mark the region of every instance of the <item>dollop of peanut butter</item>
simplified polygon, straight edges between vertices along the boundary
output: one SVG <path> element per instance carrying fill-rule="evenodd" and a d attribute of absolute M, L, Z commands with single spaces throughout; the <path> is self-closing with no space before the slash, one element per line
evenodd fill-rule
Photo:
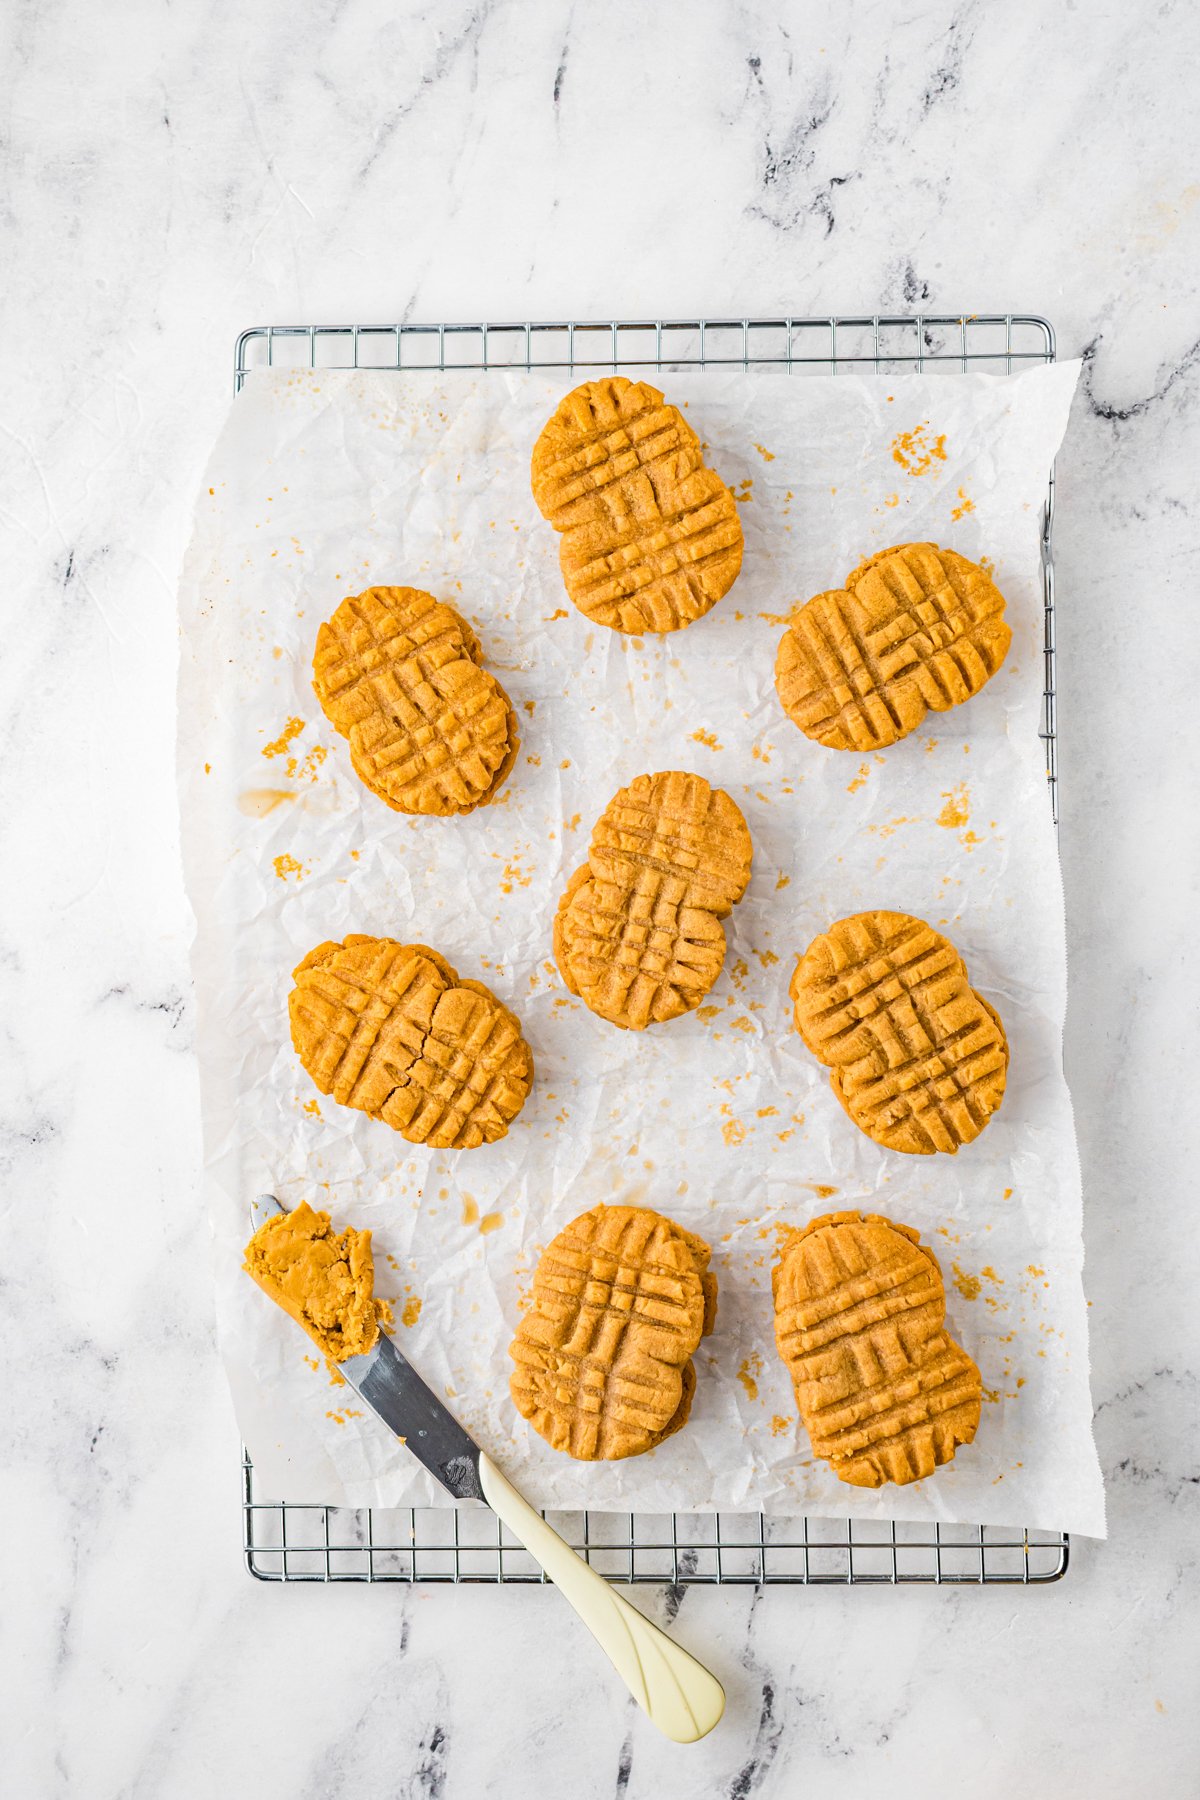
<path fill-rule="evenodd" d="M 390 1322 L 390 1307 L 373 1295 L 374 1269 L 370 1231 L 347 1226 L 340 1234 L 333 1229 L 330 1215 L 303 1202 L 292 1211 L 267 1218 L 247 1245 L 243 1267 L 253 1280 L 308 1333 L 325 1357 L 334 1363 L 370 1351 L 378 1339 L 381 1322 Z"/>

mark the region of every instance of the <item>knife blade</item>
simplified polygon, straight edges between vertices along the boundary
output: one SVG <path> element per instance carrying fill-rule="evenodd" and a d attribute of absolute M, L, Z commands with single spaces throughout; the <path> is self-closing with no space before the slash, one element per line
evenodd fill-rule
<path fill-rule="evenodd" d="M 479 1472 L 480 1449 L 400 1351 L 382 1330 L 374 1347 L 367 1354 L 342 1359 L 336 1367 L 355 1392 L 454 1497 L 485 1500 Z M 288 1210 L 273 1194 L 259 1194 L 253 1204 L 258 1215 L 285 1214 Z"/>
<path fill-rule="evenodd" d="M 480 1450 L 442 1401 L 437 1397 L 387 1335 L 382 1332 L 374 1348 L 365 1355 L 348 1358 L 337 1364 L 338 1370 L 377 1416 L 457 1499 L 484 1499 L 479 1473 Z"/>

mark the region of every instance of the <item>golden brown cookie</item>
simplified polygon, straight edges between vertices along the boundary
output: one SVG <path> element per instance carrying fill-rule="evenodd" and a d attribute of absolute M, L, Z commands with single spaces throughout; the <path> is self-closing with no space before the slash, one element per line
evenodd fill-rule
<path fill-rule="evenodd" d="M 716 1282 L 708 1267 L 710 1247 L 698 1237 L 651 1210 L 602 1204 L 573 1221 L 544 1251 L 535 1270 L 529 1304 L 509 1350 L 516 1366 L 509 1385 L 518 1410 L 552 1446 L 582 1460 L 619 1459 L 651 1449 L 686 1423 L 696 1382 L 691 1356 L 716 1319 Z"/>
<path fill-rule="evenodd" d="M 796 1028 L 813 1054 L 831 1070 L 832 1089 L 853 1121 L 879 1145 L 911 1154 L 953 1153 L 979 1135 L 1004 1098 L 1009 1049 L 1000 1016 L 969 983 L 967 971 L 954 946 L 920 918 L 877 910 L 842 919 L 814 940 L 797 964 L 790 986 Z"/>
<path fill-rule="evenodd" d="M 593 829 L 588 864 L 575 872 L 560 900 L 554 923 L 554 954 L 567 987 L 600 1016 L 623 1028 L 638 1029 L 677 1017 L 699 1006 L 721 972 L 726 946 L 722 920 L 742 896 L 751 876 L 752 844 L 746 822 L 730 796 L 692 773 L 665 772 L 640 776 L 613 798 Z"/>
<path fill-rule="evenodd" d="M 869 752 L 893 744 L 917 727 L 929 710 L 944 711 L 973 697 L 1000 668 L 1011 641 L 1004 599 L 984 569 L 954 552 L 927 542 L 898 546 L 869 557 L 847 579 L 845 588 L 817 595 L 796 612 L 781 640 L 776 663 L 776 688 L 785 712 L 806 735 L 831 748 Z"/>
<path fill-rule="evenodd" d="M 347 1226 L 340 1234 L 334 1231 L 328 1212 L 316 1212 L 305 1201 L 289 1212 L 267 1217 L 246 1247 L 243 1267 L 253 1280 L 308 1333 L 325 1357 L 335 1362 L 370 1351 L 378 1339 L 380 1325 L 392 1322 L 389 1303 L 374 1296 L 371 1232 Z"/>
<path fill-rule="evenodd" d="M 799 1410 L 817 1457 L 827 1460 L 840 1480 L 858 1486 L 905 1484 L 925 1478 L 974 1438 L 980 1416 L 982 1389 L 978 1367 L 945 1330 L 945 1292 L 938 1262 L 914 1229 L 875 1215 L 846 1212 L 817 1218 L 785 1240 L 773 1274 L 776 1343 L 793 1382 Z"/>
<path fill-rule="evenodd" d="M 531 468 L 533 497 L 544 517 L 561 533 L 560 562 L 567 592 L 578 608 L 592 621 L 626 633 L 666 633 L 701 618 L 730 589 L 742 565 L 743 535 L 733 495 L 715 472 L 705 466 L 699 440 L 680 412 L 654 387 L 616 376 L 585 383 L 566 396 L 540 435 L 533 450 Z"/>
<path fill-rule="evenodd" d="M 292 1044 L 320 1092 L 386 1123 L 409 1141 L 437 1148 L 471 1148 L 503 1138 L 527 1097 L 533 1078 L 532 1056 L 517 1019 L 482 983 L 459 978 L 443 957 L 422 945 L 403 945 L 391 939 L 354 935 L 318 946 L 296 967 L 289 1004 Z"/>
<path fill-rule="evenodd" d="M 330 723 L 349 741 L 353 768 L 367 787 L 397 812 L 443 816 L 467 812 L 493 799 L 515 762 L 519 742 L 515 713 L 503 688 L 481 664 L 481 648 L 471 626 L 453 609 L 420 589 L 379 587 L 345 599 L 319 630 L 314 658 L 313 688 Z"/>

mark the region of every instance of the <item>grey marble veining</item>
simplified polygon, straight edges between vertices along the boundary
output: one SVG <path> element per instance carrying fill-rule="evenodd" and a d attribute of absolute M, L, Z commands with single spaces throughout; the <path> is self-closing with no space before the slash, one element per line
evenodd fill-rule
<path fill-rule="evenodd" d="M 793 5 L 373 4 L 267 0 L 255 7 L 29 0 L 0 19 L 1 489 L 6 629 L 0 668 L 0 1137 L 10 1358 L 0 1553 L 4 1788 L 16 1795 L 502 1797 L 539 1793 L 720 1800 L 802 1793 L 1187 1795 L 1195 1782 L 1198 1558 L 1195 1054 L 1197 533 L 1191 518 L 1200 441 L 1196 88 L 1200 26 L 1186 5 Z M 1059 467 L 1060 731 L 1072 999 L 1066 1046 L 1083 1154 L 1098 1438 L 1109 1484 L 1110 1542 L 1078 1545 L 1067 1583 L 1041 1592 L 644 1592 L 728 1680 L 730 1713 L 705 1745 L 682 1752 L 645 1728 L 547 1592 L 260 1588 L 240 1569 L 234 1432 L 213 1348 L 172 764 L 175 580 L 196 481 L 227 402 L 233 336 L 254 321 L 770 312 L 1003 308 L 1046 312 L 1087 369 Z"/>

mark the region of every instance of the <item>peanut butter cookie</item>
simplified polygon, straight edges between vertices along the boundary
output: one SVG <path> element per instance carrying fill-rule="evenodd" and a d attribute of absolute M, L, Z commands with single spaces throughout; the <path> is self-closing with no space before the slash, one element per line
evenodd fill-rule
<path fill-rule="evenodd" d="M 519 742 L 515 713 L 503 688 L 482 665 L 480 644 L 469 624 L 453 608 L 414 588 L 376 587 L 344 600 L 319 630 L 314 658 L 313 688 L 331 725 L 349 741 L 352 765 L 364 784 L 391 808 L 402 813 L 446 816 L 470 811 L 494 798 L 515 763 Z"/>
<path fill-rule="evenodd" d="M 891 745 L 919 726 L 929 710 L 944 711 L 975 696 L 1002 665 L 1011 640 L 1004 599 L 984 569 L 956 553 L 926 542 L 884 550 L 866 560 L 847 578 L 845 588 L 816 595 L 793 616 L 780 643 L 776 665 L 776 689 L 785 712 L 807 736 L 831 748 L 870 752 Z"/>
<path fill-rule="evenodd" d="M 619 1459 L 651 1449 L 686 1423 L 696 1383 L 691 1356 L 716 1319 L 716 1281 L 708 1269 L 710 1250 L 703 1240 L 648 1209 L 601 1205 L 573 1221 L 543 1252 L 534 1274 L 531 1301 L 509 1350 L 516 1366 L 509 1382 L 516 1408 L 552 1446 L 582 1460 Z"/>
<path fill-rule="evenodd" d="M 680 412 L 654 387 L 616 376 L 585 383 L 568 394 L 541 433 L 531 456 L 532 491 L 540 512 L 562 535 L 560 562 L 567 591 L 575 605 L 592 621 L 626 633 L 666 633 L 701 618 L 730 589 L 742 565 L 743 535 L 734 497 L 719 476 L 705 465 L 699 440 Z"/>
<path fill-rule="evenodd" d="M 641 776 L 615 796 L 593 829 L 588 864 L 574 873 L 559 903 L 554 924 L 554 953 L 566 985 L 598 1015 L 623 1028 L 640 1030 L 698 1007 L 719 975 L 727 946 L 721 921 L 745 892 L 751 873 L 752 843 L 743 815 L 729 796 L 692 773 L 666 772 Z"/>
<path fill-rule="evenodd" d="M 408 1140 L 435 1148 L 471 1148 L 503 1138 L 527 1097 L 533 1078 L 532 1056 L 517 1019 L 482 983 L 459 978 L 445 959 L 425 946 L 401 944 L 391 939 L 352 934 L 343 943 L 327 942 L 312 950 L 296 968 L 289 1009 L 293 1047 L 321 1093 L 386 1123 Z"/>
<path fill-rule="evenodd" d="M 815 940 L 798 962 L 790 985 L 796 1027 L 808 1048 L 831 1070 L 831 1086 L 851 1119 L 878 1144 L 910 1154 L 953 1153 L 979 1135 L 1004 1098 L 1009 1053 L 1006 1035 L 998 1014 L 969 983 L 967 971 L 954 946 L 920 918 L 877 910 L 839 920 Z"/>
<path fill-rule="evenodd" d="M 978 1367 L 945 1330 L 945 1291 L 937 1259 L 912 1228 L 876 1215 L 845 1212 L 818 1218 L 786 1239 L 773 1272 L 776 1343 L 794 1384 L 798 1407 L 816 1456 L 827 1461 L 840 1480 L 856 1486 L 904 1485 L 927 1477 L 973 1439 L 980 1419 L 982 1385 Z"/>

